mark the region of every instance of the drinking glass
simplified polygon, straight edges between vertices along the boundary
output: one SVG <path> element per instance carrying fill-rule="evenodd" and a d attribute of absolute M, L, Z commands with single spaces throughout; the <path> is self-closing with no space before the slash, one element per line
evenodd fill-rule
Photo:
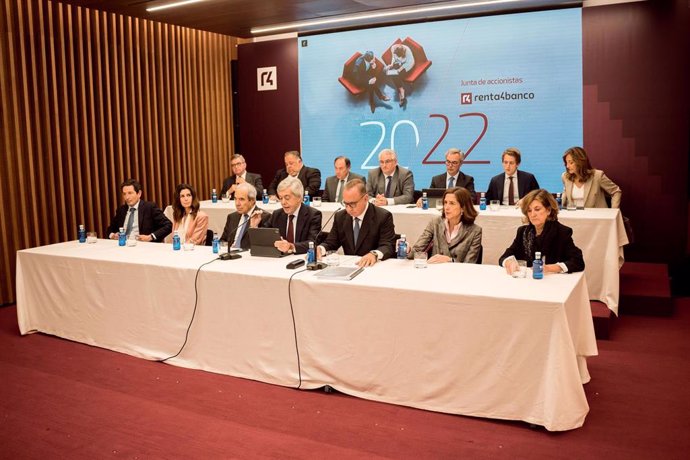
<path fill-rule="evenodd" d="M 426 268 L 427 266 L 427 253 L 423 251 L 416 251 L 414 254 L 414 267 L 417 268 Z"/>
<path fill-rule="evenodd" d="M 126 242 L 127 247 L 133 247 L 137 245 L 139 235 L 137 232 L 134 232 L 130 233 L 129 237 Z"/>
<path fill-rule="evenodd" d="M 518 269 L 516 270 L 512 273 L 512 277 L 517 278 L 526 278 L 527 264 L 525 260 L 518 260 L 517 259 Z"/>
<path fill-rule="evenodd" d="M 96 243 L 98 238 L 96 232 L 88 232 L 86 241 L 91 244 Z"/>
<path fill-rule="evenodd" d="M 316 207 L 320 207 L 322 203 L 322 198 L 320 197 L 313 197 L 312 200 L 312 206 Z"/>
<path fill-rule="evenodd" d="M 498 211 L 500 208 L 500 201 L 498 200 L 491 200 L 490 203 L 490 210 L 493 211 Z"/>

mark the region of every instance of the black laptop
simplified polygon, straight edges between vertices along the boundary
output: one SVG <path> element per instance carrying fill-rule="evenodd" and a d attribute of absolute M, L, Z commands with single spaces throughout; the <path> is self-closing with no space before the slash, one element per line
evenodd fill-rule
<path fill-rule="evenodd" d="M 442 198 L 444 194 L 447 189 L 443 188 L 425 188 L 427 189 L 422 189 L 422 193 L 427 193 L 427 197 L 429 200 L 429 207 L 434 208 L 437 200 Z"/>
<path fill-rule="evenodd" d="M 278 258 L 289 255 L 278 250 L 274 245 L 275 241 L 280 241 L 281 236 L 278 228 L 248 228 L 248 232 L 250 243 L 250 254 L 253 256 Z"/>

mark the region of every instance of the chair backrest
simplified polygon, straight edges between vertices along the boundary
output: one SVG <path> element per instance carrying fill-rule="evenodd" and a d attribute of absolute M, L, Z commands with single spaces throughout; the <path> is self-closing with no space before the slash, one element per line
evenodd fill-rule
<path fill-rule="evenodd" d="M 205 246 L 212 246 L 213 237 L 214 233 L 213 230 L 209 229 L 207 229 L 206 235 Z"/>
<path fill-rule="evenodd" d="M 476 264 L 482 264 L 483 254 L 483 247 L 481 244 L 480 246 L 477 259 Z"/>

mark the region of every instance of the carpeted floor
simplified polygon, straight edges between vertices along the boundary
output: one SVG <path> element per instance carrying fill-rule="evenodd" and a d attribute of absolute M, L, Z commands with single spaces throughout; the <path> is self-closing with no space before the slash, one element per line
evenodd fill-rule
<path fill-rule="evenodd" d="M 297 390 L 151 362 L 41 334 L 19 337 L 15 307 L 0 308 L 0 459 L 8 458 L 363 458 L 604 458 L 608 460 L 645 458 L 686 459 L 690 448 L 690 298 L 676 299 L 676 313 L 673 318 L 619 317 L 610 341 L 599 341 L 600 356 L 588 360 L 592 382 L 585 386 L 591 410 L 582 428 L 565 433 L 549 433 L 520 422 L 507 422 L 441 414 L 361 400 L 341 394 Z"/>

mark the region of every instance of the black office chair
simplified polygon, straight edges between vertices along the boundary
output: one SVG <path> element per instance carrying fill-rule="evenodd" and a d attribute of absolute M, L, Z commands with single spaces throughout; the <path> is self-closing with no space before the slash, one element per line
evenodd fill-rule
<path fill-rule="evenodd" d="M 205 246 L 212 246 L 212 243 L 214 234 L 213 230 L 209 229 L 207 229 L 206 235 Z"/>
<path fill-rule="evenodd" d="M 480 246 L 477 259 L 476 264 L 482 264 L 483 254 L 483 247 L 481 244 Z"/>

